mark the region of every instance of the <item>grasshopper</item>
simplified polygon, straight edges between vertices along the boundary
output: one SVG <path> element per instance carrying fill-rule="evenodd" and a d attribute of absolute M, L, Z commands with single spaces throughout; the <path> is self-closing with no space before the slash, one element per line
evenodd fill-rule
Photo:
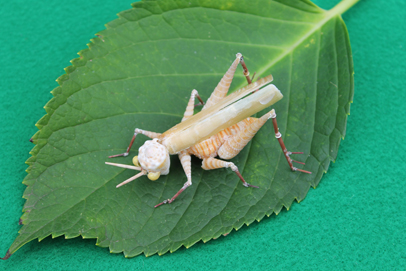
<path fill-rule="evenodd" d="M 235 59 L 205 104 L 196 90 L 192 91 L 187 107 L 181 122 L 162 134 L 136 128 L 126 152 L 108 157 L 111 158 L 128 155 L 135 139 L 138 134 L 142 134 L 152 139 L 145 142 L 139 149 L 139 154 L 132 159 L 135 166 L 106 162 L 106 164 L 139 171 L 141 172 L 117 185 L 117 188 L 134 180 L 144 175 L 154 182 L 162 175 L 169 174 L 170 160 L 169 155 L 178 154 L 181 163 L 187 178 L 187 182 L 183 186 L 173 197 L 155 205 L 155 207 L 171 203 L 188 187 L 192 185 L 191 170 L 191 158 L 192 154 L 203 160 L 202 169 L 209 170 L 219 168 L 229 168 L 236 173 L 245 187 L 257 187 L 246 182 L 235 164 L 214 158 L 218 156 L 223 159 L 231 159 L 239 153 L 265 123 L 268 119 L 272 119 L 275 133 L 287 161 L 292 171 L 298 171 L 311 174 L 311 172 L 294 167 L 292 162 L 303 163 L 295 161 L 290 158 L 290 154 L 303 154 L 303 152 L 291 152 L 287 151 L 276 121 L 276 114 L 274 109 L 259 118 L 254 118 L 250 116 L 268 107 L 281 99 L 283 95 L 273 84 L 269 84 L 273 79 L 272 74 L 253 82 L 250 76 L 242 56 L 239 52 Z M 238 64 L 242 65 L 244 73 L 249 85 L 227 96 L 228 91 Z M 204 105 L 200 112 L 193 115 L 194 108 L 198 105 Z M 195 106 L 196 97 L 201 102 Z"/>

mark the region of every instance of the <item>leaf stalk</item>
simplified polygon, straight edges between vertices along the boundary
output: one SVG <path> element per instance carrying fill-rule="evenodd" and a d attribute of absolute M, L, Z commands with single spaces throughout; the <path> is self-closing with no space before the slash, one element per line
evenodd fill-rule
<path fill-rule="evenodd" d="M 328 11 L 330 13 L 338 15 L 337 14 L 343 15 L 342 14 L 344 13 L 357 3 L 360 0 L 343 0 L 340 2 L 333 8 Z"/>

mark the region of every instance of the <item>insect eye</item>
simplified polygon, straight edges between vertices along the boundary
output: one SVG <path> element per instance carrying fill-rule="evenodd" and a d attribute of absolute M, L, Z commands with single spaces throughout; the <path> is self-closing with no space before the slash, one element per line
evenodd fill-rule
<path fill-rule="evenodd" d="M 138 160 L 138 156 L 134 156 L 132 160 L 132 161 L 134 165 L 139 167 L 140 165 Z"/>
<path fill-rule="evenodd" d="M 147 173 L 149 174 L 147 175 L 150 180 L 153 181 L 157 180 L 160 176 L 160 172 L 149 172 L 151 173 Z"/>

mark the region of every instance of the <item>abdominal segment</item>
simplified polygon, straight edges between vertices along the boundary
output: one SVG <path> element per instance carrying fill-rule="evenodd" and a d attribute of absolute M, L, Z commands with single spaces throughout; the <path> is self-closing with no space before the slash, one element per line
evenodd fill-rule
<path fill-rule="evenodd" d="M 231 138 L 240 131 L 244 129 L 252 123 L 256 121 L 256 118 L 249 117 L 225 129 L 220 131 L 218 134 L 214 135 L 207 139 L 193 146 L 188 149 L 188 153 L 192 154 L 202 159 L 212 157 L 216 157 L 220 148 L 225 142 Z"/>

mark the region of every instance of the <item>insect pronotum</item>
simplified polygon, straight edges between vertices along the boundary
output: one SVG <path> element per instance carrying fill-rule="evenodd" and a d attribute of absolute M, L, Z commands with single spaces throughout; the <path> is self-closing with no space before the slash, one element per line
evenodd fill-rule
<path fill-rule="evenodd" d="M 245 187 L 258 187 L 251 185 L 245 181 L 235 164 L 214 158 L 218 156 L 223 159 L 230 159 L 236 156 L 252 138 L 268 119 L 272 119 L 275 135 L 279 142 L 291 170 L 307 173 L 311 172 L 294 167 L 292 162 L 305 163 L 294 161 L 290 158 L 290 154 L 302 154 L 302 152 L 290 152 L 286 149 L 277 125 L 275 110 L 271 110 L 260 118 L 254 118 L 250 116 L 268 107 L 281 99 L 283 95 L 274 85 L 269 84 L 273 79 L 271 74 L 252 83 L 248 70 L 240 52 L 205 104 L 203 102 L 196 90 L 192 91 L 182 122 L 161 134 L 136 128 L 130 143 L 125 153 L 109 156 L 109 158 L 128 155 L 137 134 L 142 134 L 152 139 L 145 142 L 139 149 L 139 154 L 132 159 L 135 166 L 106 162 L 106 164 L 140 171 L 141 172 L 117 185 L 119 187 L 132 181 L 146 174 L 150 180 L 155 181 L 162 175 L 168 174 L 170 165 L 169 154 L 178 154 L 181 163 L 187 178 L 187 182 L 183 186 L 173 197 L 158 204 L 154 207 L 173 202 L 188 186 L 192 185 L 191 164 L 191 158 L 192 154 L 202 159 L 202 169 L 209 170 L 219 168 L 229 168 L 236 173 Z M 242 65 L 244 73 L 249 85 L 227 96 L 228 91 L 238 65 Z M 193 115 L 195 104 L 196 97 L 204 107 L 199 113 Z"/>

